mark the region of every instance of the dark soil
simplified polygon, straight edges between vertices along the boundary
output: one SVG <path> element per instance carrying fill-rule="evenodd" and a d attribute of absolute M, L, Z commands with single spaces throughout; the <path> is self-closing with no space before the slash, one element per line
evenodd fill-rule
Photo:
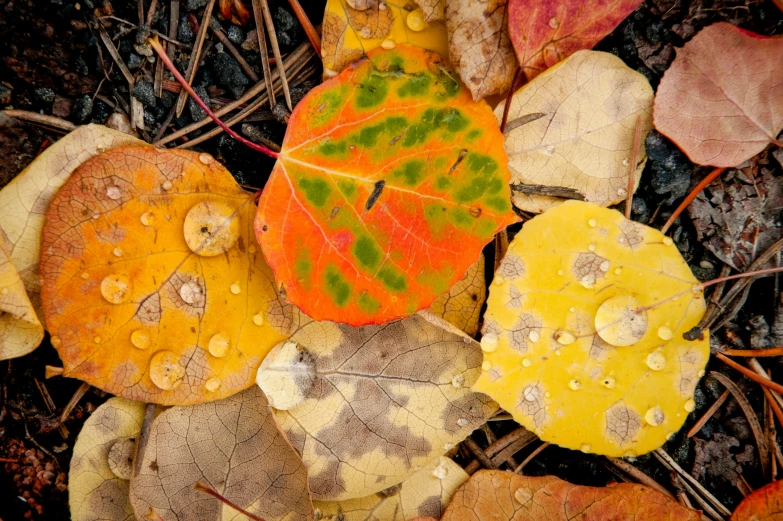
<path fill-rule="evenodd" d="M 92 17 L 111 15 L 137 24 L 139 20 L 136 2 L 112 0 L 0 0 L 0 108 L 24 109 L 64 118 L 77 123 L 103 123 L 115 111 L 127 111 L 128 85 L 102 45 Z M 42 346 L 26 357 L 0 363 L 0 477 L 0 521 L 23 519 L 68 519 L 67 490 L 63 474 L 68 469 L 73 443 L 85 418 L 109 396 L 91 387 L 63 425 L 70 435 L 64 438 L 57 418 L 81 382 L 57 377 L 45 379 L 45 365 L 62 365 L 47 338 Z M 643 73 L 655 88 L 674 57 L 674 48 L 684 44 L 703 27 L 724 20 L 764 35 L 783 34 L 783 15 L 771 1 L 686 0 L 648 0 L 596 47 L 620 56 L 631 67 Z M 687 472 L 693 470 L 702 483 L 731 509 L 744 497 L 736 484 L 740 473 L 753 489 L 765 484 L 756 453 L 755 442 L 741 410 L 732 397 L 692 440 L 685 434 L 725 389 L 712 378 L 703 378 L 696 391 L 697 408 L 680 432 L 664 447 Z M 649 158 L 631 211 L 634 219 L 660 228 L 680 200 L 709 170 L 695 166 L 667 139 L 653 131 L 645 141 Z M 122 32 L 123 23 L 106 20 L 123 59 L 138 79 L 133 95 L 144 104 L 147 129 L 141 136 L 151 141 L 168 115 L 176 94 L 168 92 L 158 99 L 151 88 L 155 66 L 135 50 L 136 31 Z M 768 277 L 754 283 L 748 299 L 726 327 L 712 337 L 713 347 L 751 347 L 751 337 L 775 321 L 777 282 Z M 525 468 L 525 473 L 535 475 L 554 474 L 575 483 L 600 486 L 622 477 L 604 458 L 550 446 Z M 0 115 L 0 188 L 61 134 L 26 124 L 8 122 Z M 230 55 L 217 52 L 221 44 L 209 33 L 204 62 L 193 84 L 216 104 L 235 99 L 252 83 Z M 274 163 L 223 134 L 195 148 L 215 155 L 243 185 L 262 188 Z M 681 216 L 671 235 L 696 274 L 702 281 L 718 276 L 722 263 L 702 245 L 688 213 Z M 242 132 L 281 143 L 285 130 L 285 110 L 264 108 L 252 115 Z M 305 40 L 304 33 L 284 0 L 270 0 L 283 53 L 289 52 Z M 191 44 L 205 0 L 181 0 L 178 40 Z M 220 26 L 261 78 L 259 52 L 241 47 L 254 22 L 242 28 L 220 18 Z M 723 372 L 739 384 L 763 420 L 763 396 L 758 387 L 713 358 L 706 370 Z M 670 474 L 650 455 L 638 458 L 634 464 L 670 490 L 680 490 Z M 160 0 L 151 28 L 167 35 L 169 0 Z M 776 183 L 782 174 L 780 164 L 764 154 L 757 162 L 742 167 L 768 169 Z M 325 0 L 301 1 L 314 25 L 320 24 Z M 172 122 L 169 129 L 181 128 L 202 115 L 195 104 Z M 509 420 L 488 423 L 498 438 L 517 427 Z M 297 91 L 299 98 L 321 78 L 317 69 Z M 455 457 L 464 466 L 474 459 L 463 446 Z M 56 408 L 49 412 L 42 395 L 44 387 L 52 397 Z M 781 373 L 779 359 L 764 362 L 776 374 Z M 486 448 L 486 436 L 478 430 L 473 439 Z M 534 443 L 515 456 L 520 462 L 532 451 Z M 183 70 L 188 54 L 176 56 Z M 494 248 L 484 250 L 491 262 Z M 494 265 L 488 261 L 488 280 Z"/>

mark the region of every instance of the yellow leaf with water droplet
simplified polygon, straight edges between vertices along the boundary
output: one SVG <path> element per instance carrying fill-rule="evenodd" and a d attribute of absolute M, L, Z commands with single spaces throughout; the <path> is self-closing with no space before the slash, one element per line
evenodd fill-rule
<path fill-rule="evenodd" d="M 37 347 L 43 339 L 44 331 L 27 294 L 22 280 L 2 245 L 0 243 L 0 360 L 10 359 L 26 355 Z"/>
<path fill-rule="evenodd" d="M 583 202 L 567 201 L 528 221 L 511 243 L 490 289 L 482 334 L 496 339 L 497 349 L 483 351 L 485 368 L 473 389 L 491 396 L 520 423 L 546 441 L 577 450 L 613 456 L 641 455 L 661 446 L 671 434 L 680 429 L 693 406 L 693 391 L 710 355 L 708 333 L 702 340 L 686 341 L 682 335 L 698 324 L 706 309 L 702 292 L 692 290 L 698 282 L 674 245 L 665 241 L 661 232 L 624 218 L 619 212 Z"/>

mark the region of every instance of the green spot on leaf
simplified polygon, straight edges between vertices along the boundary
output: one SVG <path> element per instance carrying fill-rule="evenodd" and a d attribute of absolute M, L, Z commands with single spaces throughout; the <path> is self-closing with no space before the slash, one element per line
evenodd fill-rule
<path fill-rule="evenodd" d="M 507 199 L 500 197 L 491 197 L 486 199 L 486 205 L 495 210 L 499 212 L 504 212 L 510 210 L 510 203 Z"/>
<path fill-rule="evenodd" d="M 387 98 L 389 89 L 388 80 L 383 76 L 377 73 L 373 72 L 359 85 L 359 92 L 356 98 L 356 104 L 358 108 L 371 108 L 379 105 Z"/>
<path fill-rule="evenodd" d="M 351 288 L 344 277 L 335 267 L 330 265 L 324 272 L 324 279 L 326 292 L 334 301 L 339 306 L 344 306 L 350 297 L 351 292 Z"/>
<path fill-rule="evenodd" d="M 346 157 L 348 153 L 348 149 L 347 144 L 344 140 L 336 141 L 328 139 L 318 147 L 318 152 L 323 155 L 327 156 L 342 157 Z"/>
<path fill-rule="evenodd" d="M 294 269 L 297 279 L 302 280 L 308 280 L 310 277 L 312 266 L 310 259 L 306 258 L 300 258 L 294 265 Z"/>
<path fill-rule="evenodd" d="M 454 197 L 457 202 L 463 203 L 475 201 L 483 196 L 486 192 L 490 191 L 497 192 L 497 185 L 494 175 L 498 170 L 498 164 L 496 160 L 489 156 L 474 152 L 469 152 L 465 161 L 469 177 L 466 184 L 456 191 Z"/>
<path fill-rule="evenodd" d="M 392 172 L 392 177 L 394 178 L 401 179 L 407 186 L 414 186 L 419 184 L 423 178 L 425 173 L 424 170 L 425 164 L 425 160 L 412 160 L 405 163 L 399 168 Z"/>
<path fill-rule="evenodd" d="M 323 207 L 332 191 L 331 187 L 323 179 L 302 177 L 298 181 L 298 185 L 302 190 L 307 200 L 317 207 Z"/>
<path fill-rule="evenodd" d="M 366 313 L 371 314 L 377 312 L 380 308 L 380 302 L 374 298 L 366 294 L 361 294 L 357 300 L 357 304 L 360 310 Z"/>
<path fill-rule="evenodd" d="M 428 93 L 429 88 L 432 82 L 432 78 L 430 74 L 423 74 L 414 76 L 405 82 L 397 91 L 398 96 L 402 98 L 409 97 L 421 97 Z"/>
<path fill-rule="evenodd" d="M 356 182 L 352 180 L 341 179 L 337 181 L 337 186 L 341 193 L 349 200 L 356 192 L 357 187 Z"/>
<path fill-rule="evenodd" d="M 407 288 L 407 284 L 404 273 L 397 269 L 391 266 L 384 266 L 379 272 L 377 276 L 386 288 L 393 292 L 403 292 Z"/>
<path fill-rule="evenodd" d="M 361 266 L 369 270 L 373 270 L 377 268 L 380 263 L 382 256 L 382 252 L 377 246 L 372 238 L 367 235 L 361 235 L 355 242 L 353 248 L 353 253 Z"/>

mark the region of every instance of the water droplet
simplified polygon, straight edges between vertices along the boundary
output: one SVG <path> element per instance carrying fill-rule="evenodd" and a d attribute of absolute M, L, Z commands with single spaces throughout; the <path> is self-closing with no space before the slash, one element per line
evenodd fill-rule
<path fill-rule="evenodd" d="M 559 21 L 557 18 L 553 17 L 549 19 L 548 24 L 551 27 L 549 28 L 555 29 L 559 27 Z"/>
<path fill-rule="evenodd" d="M 219 378 L 213 377 L 208 380 L 205 384 L 205 388 L 210 392 L 214 392 L 218 390 L 221 385 L 221 382 Z"/>
<path fill-rule="evenodd" d="M 704 371 L 703 369 L 698 371 L 697 376 L 700 378 L 704 377 L 705 373 L 706 375 L 705 369 Z"/>
<path fill-rule="evenodd" d="M 367 26 L 361 28 L 360 33 L 361 37 L 364 38 L 369 38 L 371 37 L 373 33 L 371 28 Z"/>
<path fill-rule="evenodd" d="M 664 414 L 660 407 L 656 407 L 650 408 L 645 414 L 645 420 L 649 425 L 654 426 L 658 426 L 662 424 L 664 420 Z"/>
<path fill-rule="evenodd" d="M 666 366 L 666 359 L 661 351 L 656 350 L 648 355 L 646 359 L 646 365 L 651 369 L 655 371 L 663 370 Z"/>
<path fill-rule="evenodd" d="M 241 293 L 241 288 L 239 284 L 237 283 L 233 283 L 230 288 L 230 292 L 235 295 L 237 295 Z"/>
<path fill-rule="evenodd" d="M 151 226 L 154 222 L 154 215 L 152 212 L 148 211 L 143 213 L 140 217 L 140 219 L 141 223 L 145 226 Z"/>
<path fill-rule="evenodd" d="M 595 287 L 596 281 L 596 277 L 594 273 L 591 273 L 586 275 L 580 280 L 580 284 L 585 288 L 590 289 L 594 287 Z"/>
<path fill-rule="evenodd" d="M 210 354 L 215 357 L 220 358 L 224 357 L 227 353 L 229 348 L 229 338 L 225 335 L 221 333 L 217 333 L 211 337 L 209 341 L 208 348 Z"/>
<path fill-rule="evenodd" d="M 549 392 L 545 392 L 545 396 L 546 398 L 550 398 L 551 397 L 551 393 Z"/>
<path fill-rule="evenodd" d="M 615 388 L 616 384 L 616 381 L 614 377 L 610 376 L 606 376 L 602 381 L 602 383 L 606 388 L 611 389 Z"/>
<path fill-rule="evenodd" d="M 686 411 L 690 413 L 694 411 L 696 407 L 696 404 L 694 400 L 690 399 L 685 402 L 684 407 Z"/>
<path fill-rule="evenodd" d="M 621 236 L 617 238 L 617 241 L 622 244 L 623 243 L 625 243 L 625 237 Z"/>
<path fill-rule="evenodd" d="M 443 446 L 444 450 L 448 452 L 449 451 L 456 447 L 456 444 L 446 442 Z"/>
<path fill-rule="evenodd" d="M 489 334 L 484 336 L 481 340 L 481 347 L 482 351 L 489 353 L 496 351 L 498 346 L 498 337 L 494 334 Z"/>
<path fill-rule="evenodd" d="M 588 247 L 588 248 L 591 252 L 595 252 L 597 247 L 595 244 L 590 244 Z"/>
<path fill-rule="evenodd" d="M 623 188 L 620 188 L 617 190 L 618 196 L 623 197 L 627 196 L 627 190 Z"/>
<path fill-rule="evenodd" d="M 81 278 L 85 280 L 89 279 L 90 276 L 88 272 L 84 272 L 81 274 Z"/>
<path fill-rule="evenodd" d="M 523 388 L 523 396 L 526 401 L 530 402 L 534 402 L 539 399 L 540 395 L 539 386 L 530 385 Z"/>
<path fill-rule="evenodd" d="M 575 335 L 568 330 L 560 329 L 554 333 L 553 337 L 559 344 L 564 345 L 568 345 L 574 342 L 576 339 Z"/>
<path fill-rule="evenodd" d="M 207 165 L 211 164 L 213 162 L 213 158 L 209 154 L 203 153 L 202 152 L 199 156 L 199 161 L 204 164 Z"/>
<path fill-rule="evenodd" d="M 629 159 L 628 158 L 624 158 L 622 162 L 622 163 L 624 166 L 628 166 L 630 163 Z"/>
<path fill-rule="evenodd" d="M 185 368 L 178 363 L 178 356 L 171 351 L 164 350 L 156 353 L 152 358 L 150 362 L 150 378 L 156 386 L 163 390 L 171 390 L 180 385 L 185 376 Z"/>
<path fill-rule="evenodd" d="M 522 361 L 522 365 L 525 367 L 530 367 L 532 363 L 530 359 L 528 358 L 524 358 Z"/>
<path fill-rule="evenodd" d="M 100 336 L 96 336 L 93 340 L 95 344 L 100 344 L 102 339 L 101 338 Z"/>
<path fill-rule="evenodd" d="M 464 384 L 465 380 L 465 375 L 461 373 L 456 375 L 452 378 L 452 383 L 453 387 L 457 388 L 461 388 Z"/>
<path fill-rule="evenodd" d="M 622 269 L 623 268 L 619 267 L 615 269 L 614 272 L 616 275 L 620 275 L 622 273 Z"/>
<path fill-rule="evenodd" d="M 489 371 L 491 368 L 491 363 L 488 361 L 484 361 L 482 364 L 482 370 L 485 371 Z"/>
<path fill-rule="evenodd" d="M 198 299 L 202 291 L 200 286 L 196 282 L 192 281 L 188 281 L 180 287 L 179 294 L 183 301 L 188 304 L 194 304 Z"/>
<path fill-rule="evenodd" d="M 531 330 L 528 335 L 529 340 L 534 343 L 538 341 L 540 338 L 540 334 L 535 330 Z"/>
<path fill-rule="evenodd" d="M 594 317 L 594 326 L 600 338 L 609 344 L 615 346 L 629 346 L 635 344 L 643 337 L 647 330 L 647 314 L 645 309 L 635 297 L 628 295 L 618 295 L 609 298 L 600 305 Z"/>
<path fill-rule="evenodd" d="M 672 239 L 668 237 L 664 237 L 663 242 L 664 245 L 670 246 L 673 244 L 673 240 Z"/>
<path fill-rule="evenodd" d="M 117 257 L 121 257 L 123 255 L 123 251 L 121 248 L 117 247 L 115 247 L 115 248 L 113 251 L 113 255 Z"/>
<path fill-rule="evenodd" d="M 116 186 L 112 185 L 107 188 L 107 192 L 106 193 L 107 197 L 108 197 L 113 200 L 117 200 L 121 198 L 122 194 L 120 188 Z"/>
<path fill-rule="evenodd" d="M 599 267 L 603 272 L 608 272 L 610 268 L 610 262 L 607 260 L 601 263 Z"/>
<path fill-rule="evenodd" d="M 581 387 L 581 382 L 577 379 L 573 379 L 569 381 L 569 386 L 572 390 L 576 391 L 580 389 Z"/>
<path fill-rule="evenodd" d="M 590 452 L 592 447 L 591 444 L 588 444 L 586 443 L 581 445 L 580 450 L 584 453 L 588 453 Z"/>
<path fill-rule="evenodd" d="M 384 39 L 381 44 L 381 47 L 384 49 L 389 50 L 393 49 L 396 45 L 395 41 L 391 39 Z"/>
<path fill-rule="evenodd" d="M 557 274 L 561 276 L 564 275 L 564 271 L 563 269 L 559 269 L 557 272 Z"/>
<path fill-rule="evenodd" d="M 623 455 L 623 457 L 628 458 L 634 458 L 638 455 L 637 454 L 636 452 L 632 450 L 627 450 Z"/>
<path fill-rule="evenodd" d="M 133 346 L 139 349 L 143 350 L 149 348 L 151 344 L 151 340 L 148 334 L 141 329 L 139 329 L 132 332 L 130 336 L 130 340 Z"/>
<path fill-rule="evenodd" d="M 59 347 L 60 346 L 62 342 L 60 337 L 56 336 L 52 336 L 50 340 L 51 344 L 55 347 Z"/>
<path fill-rule="evenodd" d="M 460 418 L 457 420 L 457 424 L 461 427 L 467 426 L 469 423 L 469 421 L 465 418 Z"/>
<path fill-rule="evenodd" d="M 591 227 L 596 227 L 597 225 L 597 221 L 595 218 L 591 218 L 588 222 L 588 225 Z"/>
<path fill-rule="evenodd" d="M 556 351 L 555 349 L 555 355 L 559 357 L 559 356 L 563 355 L 562 354 L 561 350 L 557 349 Z"/>
<path fill-rule="evenodd" d="M 554 154 L 555 148 L 553 145 L 548 145 L 543 149 L 543 153 L 547 156 L 551 156 Z"/>
<path fill-rule="evenodd" d="M 692 288 L 692 292 L 695 293 L 699 293 L 703 291 L 703 286 L 700 284 L 695 284 Z"/>
<path fill-rule="evenodd" d="M 126 300 L 130 291 L 130 281 L 128 277 L 122 274 L 112 274 L 104 278 L 101 283 L 101 294 L 107 301 L 113 304 L 120 304 Z"/>
<path fill-rule="evenodd" d="M 518 488 L 514 493 L 514 499 L 519 503 L 523 505 L 527 503 L 531 500 L 533 496 L 532 492 L 528 489 L 524 488 Z"/>
<path fill-rule="evenodd" d="M 463 343 L 470 344 L 472 341 L 473 340 L 469 337 L 465 336 L 464 338 L 463 336 Z"/>
<path fill-rule="evenodd" d="M 499 285 L 500 283 L 501 285 L 504 281 L 504 279 L 501 275 L 497 274 L 494 277 L 494 282 Z"/>
<path fill-rule="evenodd" d="M 183 229 L 185 239 L 190 250 L 201 256 L 209 257 L 220 255 L 230 250 L 238 240 L 240 232 L 236 209 L 220 201 L 206 200 L 194 205 L 188 212 L 184 220 Z"/>
<path fill-rule="evenodd" d="M 171 189 L 172 189 L 173 185 L 170 181 L 166 180 L 161 186 L 163 190 L 167 191 Z"/>
<path fill-rule="evenodd" d="M 387 4 L 384 2 L 380 2 L 378 7 L 380 8 L 378 9 L 382 11 L 387 9 Z"/>
<path fill-rule="evenodd" d="M 570 307 L 569 310 L 569 312 L 574 313 L 576 310 L 576 308 L 574 307 Z"/>
<path fill-rule="evenodd" d="M 445 462 L 441 462 L 432 472 L 433 476 L 437 478 L 438 479 L 442 480 L 446 478 L 448 474 L 448 469 L 444 463 Z"/>
<path fill-rule="evenodd" d="M 92 219 L 97 220 L 100 216 L 100 214 L 96 212 L 94 214 L 93 212 Z"/>
<path fill-rule="evenodd" d="M 670 327 L 664 325 L 660 327 L 659 326 L 657 333 L 658 337 L 663 340 L 667 341 L 672 339 L 673 337 L 673 332 Z"/>
<path fill-rule="evenodd" d="M 262 326 L 264 323 L 264 318 L 263 314 L 259 313 L 253 316 L 253 323 L 257 326 Z"/>

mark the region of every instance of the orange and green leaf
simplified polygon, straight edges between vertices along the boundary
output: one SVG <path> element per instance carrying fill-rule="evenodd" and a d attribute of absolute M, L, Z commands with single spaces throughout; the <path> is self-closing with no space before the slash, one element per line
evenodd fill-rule
<path fill-rule="evenodd" d="M 407 316 L 428 306 L 463 276 L 495 233 L 517 220 L 510 204 L 508 161 L 494 115 L 485 102 L 476 102 L 435 53 L 401 44 L 392 50 L 377 50 L 311 92 L 295 109 L 278 161 L 259 202 L 255 228 L 262 249 L 289 301 L 316 320 L 331 320 L 355 325 L 376 324 Z"/>

